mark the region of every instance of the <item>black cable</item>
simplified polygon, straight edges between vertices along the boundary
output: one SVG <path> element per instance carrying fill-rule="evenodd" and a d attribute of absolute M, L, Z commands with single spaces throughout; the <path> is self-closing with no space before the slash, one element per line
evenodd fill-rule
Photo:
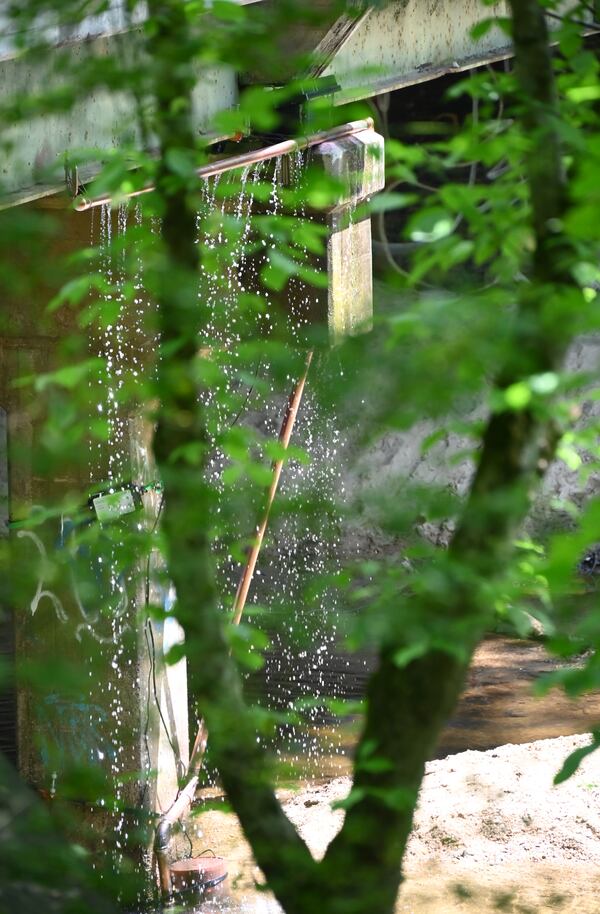
<path fill-rule="evenodd" d="M 151 654 L 151 668 L 153 688 L 153 693 L 155 701 L 164 730 L 170 747 L 174 755 L 178 769 L 181 769 L 181 762 L 180 755 L 175 746 L 161 708 L 156 678 L 156 656 L 154 635 L 152 627 L 151 621 L 147 619 L 148 629 L 152 643 Z"/>
<path fill-rule="evenodd" d="M 152 762 L 148 739 L 149 731 L 150 709 L 150 694 L 151 672 L 151 666 L 148 675 L 147 688 L 146 718 L 144 727 L 143 738 L 147 759 L 148 772 L 152 767 Z M 140 805 L 144 805 L 143 804 L 148 792 L 148 781 L 146 780 L 141 794 Z M 147 620 L 144 626 L 144 634 L 149 655 L 150 655 L 150 647 L 147 635 Z"/>
<path fill-rule="evenodd" d="M 229 426 L 230 429 L 234 427 L 246 410 L 249 401 L 254 389 L 256 381 L 258 378 L 260 370 L 262 366 L 262 356 L 259 360 L 256 370 L 254 373 L 255 381 L 250 387 L 244 401 L 239 411 Z"/>
<path fill-rule="evenodd" d="M 182 821 L 182 830 L 189 844 L 189 857 L 191 858 L 193 855 L 193 844 L 192 840 L 189 835 L 187 828 L 186 828 L 184 823 Z"/>

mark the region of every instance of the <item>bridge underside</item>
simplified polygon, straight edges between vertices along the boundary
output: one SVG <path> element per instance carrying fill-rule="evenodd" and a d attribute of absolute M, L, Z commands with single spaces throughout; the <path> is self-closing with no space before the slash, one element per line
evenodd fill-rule
<path fill-rule="evenodd" d="M 477 42 L 469 35 L 473 25 L 486 16 L 503 11 L 504 3 L 486 9 L 478 0 L 397 0 L 381 8 L 367 10 L 359 19 L 340 18 L 322 29 L 287 33 L 285 42 L 314 52 L 314 76 L 333 76 L 339 87 L 332 99 L 334 105 L 368 97 L 505 57 L 512 53 L 506 35 L 496 27 Z M 71 150 L 83 148 L 111 149 L 126 143 L 139 143 L 134 100 L 126 93 L 112 93 L 99 88 L 78 101 L 70 112 L 28 118 L 12 128 L 7 139 L 12 146 L 2 174 L 4 206 L 24 202 L 64 189 L 64 157 Z M 16 57 L 0 60 L 0 104 L 23 91 L 36 91 L 58 81 L 53 64 L 53 55 L 68 55 L 74 64 L 88 56 L 129 55 L 136 44 L 135 32 L 101 36 L 51 50 L 41 62 Z M 194 119 L 199 134 L 209 132 L 214 114 L 238 104 L 238 75 L 232 68 L 222 67 L 199 73 L 195 97 Z M 266 80 L 253 73 L 252 80 L 259 83 Z M 262 2 L 250 7 L 258 10 Z"/>

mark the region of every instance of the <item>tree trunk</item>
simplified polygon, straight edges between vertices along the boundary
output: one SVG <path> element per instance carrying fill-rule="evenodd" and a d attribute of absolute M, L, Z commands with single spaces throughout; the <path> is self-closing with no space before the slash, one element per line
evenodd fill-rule
<path fill-rule="evenodd" d="M 165 505 L 162 517 L 169 573 L 177 592 L 176 616 L 185 630 L 190 691 L 199 705 L 210 732 L 212 753 L 226 791 L 254 851 L 255 858 L 288 912 L 315 910 L 314 886 L 317 867 L 306 847 L 281 809 L 270 782 L 270 766 L 257 742 L 254 721 L 242 699 L 241 683 L 224 634 L 207 529 L 211 503 L 211 490 L 204 477 L 207 435 L 197 368 L 199 362 L 198 341 L 207 316 L 198 295 L 199 247 L 196 242 L 196 213 L 191 192 L 198 190 L 192 168 L 187 181 L 169 167 L 175 151 L 186 154 L 192 162 L 196 144 L 190 124 L 191 92 L 195 80 L 190 63 L 195 52 L 182 4 L 165 0 L 149 0 L 149 12 L 157 26 L 149 46 L 155 66 L 156 128 L 162 150 L 156 190 L 162 202 L 162 257 L 156 269 L 162 354 L 159 362 L 157 428 L 153 445 L 164 489 Z M 201 444 L 202 459 L 191 464 L 186 457 L 186 446 Z"/>
<path fill-rule="evenodd" d="M 412 608 L 430 628 L 430 644 L 424 655 L 401 667 L 396 660 L 402 637 L 390 637 L 381 648 L 379 667 L 369 683 L 366 722 L 357 753 L 353 798 L 343 827 L 320 864 L 315 863 L 274 797 L 266 761 L 256 742 L 253 721 L 243 703 L 239 678 L 229 655 L 220 617 L 205 520 L 210 506 L 210 491 L 203 479 L 204 464 L 190 465 L 183 456 L 190 441 L 206 446 L 206 434 L 196 381 L 197 341 L 203 318 L 202 303 L 197 301 L 195 219 L 187 185 L 168 168 L 171 150 L 194 150 L 189 114 L 192 73 L 185 68 L 188 28 L 179 4 L 150 0 L 150 11 L 159 24 L 151 45 L 156 65 L 157 128 L 163 151 L 157 190 L 164 204 L 163 227 L 164 256 L 159 297 L 163 356 L 160 364 L 158 424 L 155 448 L 165 490 L 164 532 L 167 544 L 169 571 L 178 592 L 177 616 L 184 625 L 191 686 L 209 728 L 213 752 L 224 786 L 269 885 L 288 914 L 392 914 L 401 877 L 401 863 L 426 762 L 459 695 L 470 659 L 488 618 L 485 585 L 509 555 L 514 532 L 526 514 L 533 490 L 554 449 L 557 434 L 547 413 L 536 409 L 497 411 L 489 421 L 474 482 L 447 557 L 440 569 L 446 580 L 445 592 L 426 592 L 412 598 Z M 536 247 L 530 281 L 522 296 L 513 329 L 514 353 L 497 384 L 501 390 L 529 375 L 558 369 L 569 338 L 569 330 L 548 320 L 548 302 L 561 302 L 561 289 L 570 284 L 567 266 L 570 252 L 563 236 L 555 232 L 565 209 L 565 193 L 555 121 L 554 83 L 545 20 L 538 0 L 511 0 L 518 73 L 523 94 L 524 121 L 530 136 L 528 167 Z"/>
<path fill-rule="evenodd" d="M 413 613 L 431 621 L 434 634 L 442 630 L 445 647 L 434 646 L 424 655 L 400 669 L 393 659 L 402 642 L 383 645 L 379 668 L 369 684 L 367 721 L 358 747 L 354 788 L 357 800 L 347 811 L 344 827 L 329 847 L 324 861 L 335 898 L 327 910 L 335 914 L 361 914 L 369 910 L 391 914 L 401 879 L 401 863 L 412 825 L 413 813 L 426 762 L 460 694 L 472 654 L 483 633 L 488 615 L 485 583 L 496 576 L 512 550 L 513 537 L 525 517 L 534 492 L 554 452 L 559 437 L 550 412 L 534 407 L 520 411 L 502 409 L 491 416 L 483 437 L 483 448 L 470 493 L 441 571 L 446 575 L 446 599 L 433 593 L 413 597 Z M 529 376 L 559 369 L 571 337 L 568 321 L 548 319 L 552 302 L 564 307 L 564 290 L 574 291 L 569 271 L 572 255 L 567 239 L 556 231 L 564 215 L 567 201 L 558 134 L 554 79 L 545 17 L 538 0 L 511 0 L 518 79 L 522 94 L 523 120 L 530 142 L 527 164 L 535 245 L 530 281 L 524 288 L 514 324 L 512 354 L 496 384 L 500 391 Z"/>

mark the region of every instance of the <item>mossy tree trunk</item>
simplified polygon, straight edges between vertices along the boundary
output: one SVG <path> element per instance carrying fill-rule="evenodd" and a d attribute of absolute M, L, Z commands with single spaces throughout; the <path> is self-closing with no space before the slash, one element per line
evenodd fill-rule
<path fill-rule="evenodd" d="M 550 415 L 536 407 L 497 410 L 488 421 L 476 474 L 443 569 L 445 588 L 412 596 L 413 608 L 442 635 L 410 663 L 398 663 L 398 653 L 404 646 L 401 632 L 393 633 L 381 647 L 378 668 L 369 681 L 365 727 L 357 751 L 353 792 L 343 827 L 320 863 L 316 863 L 277 802 L 270 780 L 268 762 L 257 744 L 252 719 L 243 702 L 239 677 L 230 657 L 218 605 L 206 523 L 211 492 L 203 481 L 203 462 L 192 465 L 185 459 L 191 442 L 206 449 L 207 434 L 199 392 L 197 339 L 206 316 L 197 297 L 198 252 L 192 175 L 187 182 L 169 167 L 174 151 L 190 152 L 195 146 L 189 118 L 193 80 L 186 19 L 179 3 L 153 0 L 148 4 L 156 27 L 151 43 L 156 75 L 157 127 L 162 153 L 158 187 L 163 206 L 163 254 L 159 300 L 163 352 L 160 364 L 158 424 L 154 448 L 165 488 L 164 530 L 169 570 L 178 594 L 177 615 L 185 628 L 190 684 L 209 729 L 213 754 L 225 789 L 269 884 L 287 914 L 386 914 L 393 910 L 401 879 L 401 865 L 426 762 L 461 691 L 472 654 L 488 620 L 485 585 L 510 554 L 515 531 L 527 513 L 533 493 L 553 453 L 558 434 Z M 535 248 L 532 270 L 513 319 L 511 356 L 496 384 L 499 392 L 529 376 L 558 369 L 571 336 L 569 327 L 548 320 L 548 302 L 560 304 L 569 280 L 570 249 L 558 228 L 566 207 L 552 65 L 545 19 L 539 0 L 510 0 L 523 121 L 530 141 L 527 159 Z"/>

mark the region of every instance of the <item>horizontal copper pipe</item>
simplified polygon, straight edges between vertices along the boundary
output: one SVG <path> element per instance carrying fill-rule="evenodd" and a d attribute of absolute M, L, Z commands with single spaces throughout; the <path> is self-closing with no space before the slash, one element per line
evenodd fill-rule
<path fill-rule="evenodd" d="M 326 131 L 322 131 L 306 137 L 301 137 L 284 141 L 264 148 L 243 153 L 215 161 L 199 168 L 196 173 L 199 178 L 206 179 L 234 169 L 241 168 L 307 148 L 356 134 L 373 128 L 374 121 L 370 118 L 347 123 Z M 74 206 L 76 211 L 82 212 L 111 202 L 112 198 L 109 194 L 92 199 L 78 198 Z M 149 185 L 125 195 L 125 199 L 137 197 L 155 190 L 155 185 Z"/>

